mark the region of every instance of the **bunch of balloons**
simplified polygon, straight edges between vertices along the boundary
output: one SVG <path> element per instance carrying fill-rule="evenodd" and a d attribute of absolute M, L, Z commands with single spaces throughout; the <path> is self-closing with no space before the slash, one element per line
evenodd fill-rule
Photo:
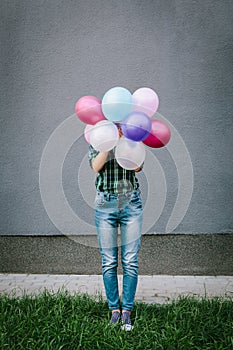
<path fill-rule="evenodd" d="M 115 157 L 119 165 L 126 169 L 131 170 L 135 169 L 141 166 L 145 158 L 145 145 L 154 148 L 160 148 L 164 146 L 169 142 L 171 135 L 169 127 L 164 122 L 151 118 L 158 109 L 159 101 L 158 96 L 155 91 L 146 87 L 140 88 L 131 95 L 130 91 L 122 87 L 113 87 L 105 93 L 102 101 L 93 96 L 84 96 L 78 100 L 75 106 L 75 111 L 79 119 L 83 122 L 87 124 L 84 131 L 86 141 L 92 145 L 97 150 L 101 152 L 109 151 L 115 147 Z M 120 138 L 118 128 L 120 125 L 123 135 Z"/>

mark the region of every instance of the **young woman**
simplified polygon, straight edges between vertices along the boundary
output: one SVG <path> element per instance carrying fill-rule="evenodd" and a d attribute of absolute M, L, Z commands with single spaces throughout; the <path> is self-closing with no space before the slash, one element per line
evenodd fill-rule
<path fill-rule="evenodd" d="M 143 210 L 139 187 L 139 183 L 135 173 L 141 170 L 141 167 L 134 170 L 127 170 L 122 168 L 117 162 L 114 156 L 115 149 L 108 152 L 99 152 L 89 145 L 89 159 L 90 165 L 97 175 L 95 185 L 96 185 L 95 212 L 95 221 L 100 251 L 102 258 L 102 272 L 104 285 L 109 308 L 112 312 L 110 323 L 115 325 L 121 318 L 122 324 L 122 329 L 129 330 L 133 328 L 130 317 L 131 311 L 134 305 L 134 301 L 138 279 L 138 255 L 140 247 L 140 243 L 142 227 L 142 216 Z M 117 276 L 118 258 L 118 227 L 120 228 L 121 236 L 121 259 L 123 272 L 122 311 L 121 316 Z M 120 127 L 118 127 L 120 137 L 123 135 Z"/>

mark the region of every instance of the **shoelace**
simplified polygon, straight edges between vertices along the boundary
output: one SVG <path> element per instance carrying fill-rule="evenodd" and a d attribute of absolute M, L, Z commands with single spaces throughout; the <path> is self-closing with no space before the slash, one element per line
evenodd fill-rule
<path fill-rule="evenodd" d="M 127 324 L 131 325 L 131 323 L 130 314 L 128 312 L 124 312 L 122 315 L 122 322 L 123 324 Z"/>
<path fill-rule="evenodd" d="M 116 311 L 112 313 L 111 320 L 112 323 L 116 323 L 118 321 L 120 313 L 117 311 Z"/>

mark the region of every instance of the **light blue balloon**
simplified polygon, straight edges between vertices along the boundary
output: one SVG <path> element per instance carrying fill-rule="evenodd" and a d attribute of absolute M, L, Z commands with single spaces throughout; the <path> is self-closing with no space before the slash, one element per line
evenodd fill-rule
<path fill-rule="evenodd" d="M 107 119 L 113 122 L 117 122 L 121 121 L 132 111 L 133 103 L 133 99 L 131 93 L 126 89 L 122 87 L 114 87 L 107 91 L 104 96 L 102 100 L 102 109 L 103 113 Z"/>

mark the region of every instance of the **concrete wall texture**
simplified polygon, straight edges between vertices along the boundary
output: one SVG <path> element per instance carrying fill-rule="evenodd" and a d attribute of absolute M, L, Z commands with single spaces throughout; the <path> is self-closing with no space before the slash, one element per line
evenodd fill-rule
<path fill-rule="evenodd" d="M 152 219 L 147 228 L 148 233 L 164 234 L 229 234 L 233 234 L 233 180 L 232 171 L 233 121 L 232 117 L 233 79 L 233 34 L 233 2 L 229 0 L 187 0 L 148 1 L 128 0 L 121 1 L 105 0 L 63 0 L 13 1 L 2 0 L 0 5 L 1 61 L 0 98 L 1 144 L 1 179 L 0 183 L 1 205 L 0 236 L 47 236 L 63 234 L 67 230 L 72 235 L 72 226 L 56 200 L 52 204 L 64 223 L 62 233 L 49 216 L 42 201 L 39 180 L 40 163 L 44 149 L 54 130 L 73 114 L 76 101 L 82 96 L 93 95 L 101 99 L 106 91 L 115 86 L 123 86 L 132 92 L 141 87 L 150 87 L 158 93 L 160 100 L 158 112 L 165 117 L 179 137 L 180 147 L 171 140 L 169 148 L 148 150 L 147 172 L 139 174 L 144 202 L 150 197 L 145 220 Z M 92 228 L 93 222 L 94 174 L 86 164 L 87 146 L 83 136 L 78 136 L 67 153 L 61 170 L 63 188 L 67 201 L 75 214 Z M 189 179 L 193 185 L 189 207 L 176 211 L 175 224 L 166 229 L 178 196 L 179 190 L 185 192 Z M 193 180 L 182 153 L 185 148 L 189 153 L 193 172 Z M 59 150 L 59 141 L 52 151 L 56 163 Z M 83 130 L 85 126 L 74 115 L 72 120 Z M 52 195 L 52 185 L 47 183 L 47 193 Z M 77 227 L 75 235 L 82 229 Z M 60 141 L 67 135 L 61 134 Z"/>

